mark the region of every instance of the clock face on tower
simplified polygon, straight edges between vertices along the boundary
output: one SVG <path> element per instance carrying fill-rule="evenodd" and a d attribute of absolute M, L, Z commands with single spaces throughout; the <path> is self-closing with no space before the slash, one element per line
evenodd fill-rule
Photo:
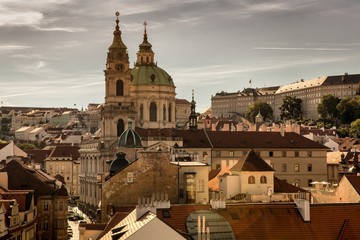
<path fill-rule="evenodd" d="M 121 63 L 116 63 L 115 68 L 116 71 L 120 72 L 124 71 L 124 65 Z"/>

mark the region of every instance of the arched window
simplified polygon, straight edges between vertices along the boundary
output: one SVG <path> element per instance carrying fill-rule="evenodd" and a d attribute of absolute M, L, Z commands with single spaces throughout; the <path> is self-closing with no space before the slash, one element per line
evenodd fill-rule
<path fill-rule="evenodd" d="M 168 112 L 168 121 L 171 122 L 172 120 L 172 107 L 170 102 Z"/>
<path fill-rule="evenodd" d="M 249 176 L 248 180 L 248 184 L 255 184 L 255 177 L 253 176 Z"/>
<path fill-rule="evenodd" d="M 124 85 L 122 80 L 118 80 L 116 83 L 116 96 L 124 96 Z"/>
<path fill-rule="evenodd" d="M 164 103 L 163 108 L 163 121 L 166 121 L 166 108 Z"/>
<path fill-rule="evenodd" d="M 262 184 L 266 184 L 267 183 L 267 179 L 266 176 L 261 176 L 260 179 L 260 183 Z"/>
<path fill-rule="evenodd" d="M 140 120 L 143 120 L 143 116 L 144 110 L 143 104 L 141 104 L 140 107 Z"/>
<path fill-rule="evenodd" d="M 117 123 L 117 136 L 120 136 L 124 131 L 124 121 L 121 119 L 119 119 Z"/>
<path fill-rule="evenodd" d="M 151 102 L 150 105 L 150 121 L 157 121 L 157 107 L 155 102 Z"/>

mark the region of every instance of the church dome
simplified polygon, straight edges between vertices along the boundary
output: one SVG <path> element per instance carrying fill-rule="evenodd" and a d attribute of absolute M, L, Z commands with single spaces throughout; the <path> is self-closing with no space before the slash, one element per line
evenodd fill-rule
<path fill-rule="evenodd" d="M 123 152 L 117 154 L 117 158 L 111 162 L 111 163 L 109 167 L 110 176 L 114 175 L 117 172 L 125 167 L 129 164 L 129 162 L 125 157 L 125 153 L 121 153 Z"/>
<path fill-rule="evenodd" d="M 139 135 L 136 131 L 131 128 L 131 124 L 128 129 L 123 132 L 120 136 L 118 142 L 118 147 L 131 148 L 141 148 L 142 146 L 141 139 Z"/>
<path fill-rule="evenodd" d="M 156 66 L 157 65 L 136 65 L 131 71 L 131 78 L 132 84 L 137 85 L 163 85 L 174 86 L 174 83 L 172 78 L 166 71 L 161 68 Z"/>

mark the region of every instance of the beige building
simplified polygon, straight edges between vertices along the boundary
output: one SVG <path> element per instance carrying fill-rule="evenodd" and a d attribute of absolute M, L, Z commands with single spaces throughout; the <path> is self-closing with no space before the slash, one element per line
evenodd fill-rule
<path fill-rule="evenodd" d="M 225 92 L 218 93 L 211 98 L 212 104 L 212 115 L 218 117 L 224 116 L 225 117 L 231 116 L 236 113 L 242 115 L 246 113 L 247 108 L 256 102 L 268 102 L 273 109 L 275 121 L 279 119 L 281 111 L 279 109 L 283 102 L 283 99 L 287 96 L 302 98 L 302 103 L 303 117 L 305 118 L 318 119 L 317 106 L 321 101 L 322 97 L 329 94 L 339 97 L 341 99 L 348 97 L 354 97 L 359 87 L 360 79 L 360 74 L 355 74 L 351 75 L 346 73 L 343 75 L 318 77 L 310 80 L 301 80 L 294 83 L 278 87 L 261 88 L 251 89 L 245 89 L 242 91 L 229 93 Z"/>
<path fill-rule="evenodd" d="M 327 159 L 326 154 L 328 149 L 322 145 L 312 141 L 295 133 L 263 132 L 206 132 L 212 146 L 212 159 L 211 163 L 212 169 L 219 169 L 223 160 L 227 160 L 229 164 L 237 160 L 246 155 L 251 148 L 275 170 L 275 176 L 280 179 L 297 186 L 304 187 L 310 186 L 310 183 L 314 181 L 327 181 Z"/>
<path fill-rule="evenodd" d="M 189 119 L 191 104 L 188 100 L 184 99 L 176 99 L 176 107 L 175 111 L 176 117 L 176 127 L 179 128 L 183 128 L 189 120 Z"/>
<path fill-rule="evenodd" d="M 46 172 L 52 176 L 61 175 L 64 179 L 65 185 L 68 192 L 71 197 L 80 195 L 80 182 L 79 177 L 81 168 L 80 167 L 79 154 L 78 149 L 79 151 L 79 146 L 64 145 L 56 145 L 52 150 L 49 156 L 46 157 L 45 162 L 45 166 Z"/>

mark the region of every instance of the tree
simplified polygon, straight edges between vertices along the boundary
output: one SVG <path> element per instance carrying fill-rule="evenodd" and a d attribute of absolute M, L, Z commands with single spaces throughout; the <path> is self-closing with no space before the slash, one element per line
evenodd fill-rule
<path fill-rule="evenodd" d="M 355 98 L 346 98 L 341 100 L 337 106 L 337 110 L 339 111 L 339 118 L 342 122 L 343 123 L 348 124 L 357 119 L 360 118 L 360 96 L 356 96 Z"/>
<path fill-rule="evenodd" d="M 323 119 L 328 118 L 337 118 L 339 113 L 338 109 L 336 107 L 340 101 L 341 100 L 337 97 L 331 94 L 327 94 L 329 95 L 324 95 L 321 100 L 321 103 L 317 106 L 317 110 L 320 115 Z"/>
<path fill-rule="evenodd" d="M 350 135 L 356 138 L 359 138 L 360 134 L 360 119 L 358 119 L 356 120 L 352 122 L 351 121 L 350 128 Z"/>
<path fill-rule="evenodd" d="M 301 105 L 302 101 L 300 98 L 296 97 L 287 96 L 283 99 L 283 103 L 279 109 L 281 110 L 280 118 L 285 120 L 290 119 L 301 119 L 302 117 L 302 109 Z"/>
<path fill-rule="evenodd" d="M 255 102 L 254 104 L 247 109 L 246 116 L 249 119 L 253 122 L 255 122 L 255 118 L 258 113 L 260 112 L 266 122 L 266 120 L 271 120 L 273 117 L 273 110 L 271 106 L 268 103 L 264 102 Z"/>

